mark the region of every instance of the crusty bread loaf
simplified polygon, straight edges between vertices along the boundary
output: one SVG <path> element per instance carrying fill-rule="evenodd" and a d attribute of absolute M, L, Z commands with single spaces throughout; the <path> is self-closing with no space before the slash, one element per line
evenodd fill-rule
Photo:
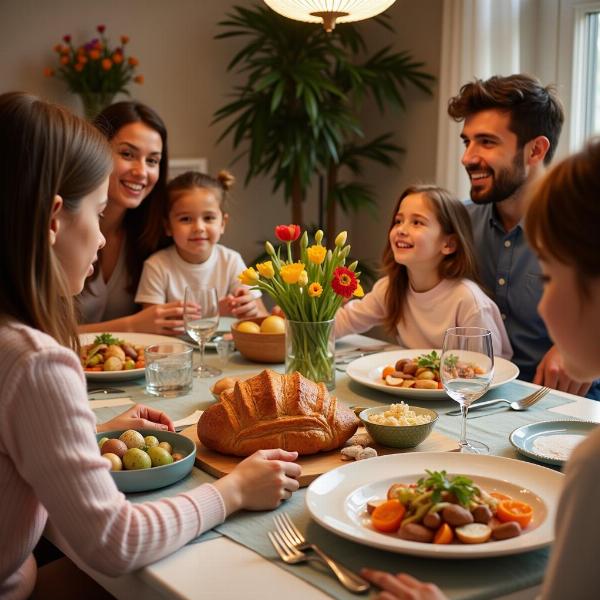
<path fill-rule="evenodd" d="M 332 450 L 339 447 L 355 433 L 359 422 L 354 413 L 345 407 L 329 394 L 324 384 L 317 384 L 307 379 L 297 372 L 285 376 L 270 370 L 265 370 L 258 375 L 236 383 L 234 388 L 221 392 L 220 401 L 204 411 L 197 425 L 198 437 L 207 448 L 226 454 L 247 456 L 260 449 L 279 448 L 298 452 L 303 455 Z"/>

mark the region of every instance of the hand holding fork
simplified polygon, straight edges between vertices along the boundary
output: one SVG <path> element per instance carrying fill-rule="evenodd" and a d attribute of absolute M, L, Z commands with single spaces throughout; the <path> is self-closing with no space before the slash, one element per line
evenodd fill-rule
<path fill-rule="evenodd" d="M 318 546 L 308 543 L 302 534 L 285 513 L 281 515 L 275 515 L 274 519 L 276 531 L 268 532 L 269 539 L 282 560 L 289 564 L 293 564 L 315 559 L 320 560 L 330 567 L 344 587 L 354 593 L 361 593 L 367 591 L 371 585 L 365 579 L 349 570 L 335 561 L 322 551 Z M 315 557 L 305 554 L 304 550 L 311 550 L 315 552 Z"/>

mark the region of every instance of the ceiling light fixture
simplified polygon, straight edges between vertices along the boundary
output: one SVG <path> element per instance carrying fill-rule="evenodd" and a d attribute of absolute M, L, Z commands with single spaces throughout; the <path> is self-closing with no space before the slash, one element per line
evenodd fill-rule
<path fill-rule="evenodd" d="M 396 1 L 394 0 L 263 0 L 269 7 L 276 12 L 288 18 L 301 21 L 316 23 L 322 23 L 325 30 L 330 33 L 337 23 L 353 22 L 370 18 L 384 11 Z"/>

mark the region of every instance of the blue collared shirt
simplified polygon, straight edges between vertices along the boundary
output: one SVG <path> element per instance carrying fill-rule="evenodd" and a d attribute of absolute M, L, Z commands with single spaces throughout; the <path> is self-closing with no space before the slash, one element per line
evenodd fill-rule
<path fill-rule="evenodd" d="M 532 382 L 538 364 L 552 345 L 545 325 L 538 313 L 537 309 L 543 290 L 540 265 L 536 256 L 527 243 L 521 222 L 509 232 L 505 231 L 493 204 L 477 205 L 469 202 L 466 206 L 471 218 L 481 279 L 486 290 L 492 297 L 498 306 L 514 351 L 513 360 L 520 369 L 520 378 Z"/>

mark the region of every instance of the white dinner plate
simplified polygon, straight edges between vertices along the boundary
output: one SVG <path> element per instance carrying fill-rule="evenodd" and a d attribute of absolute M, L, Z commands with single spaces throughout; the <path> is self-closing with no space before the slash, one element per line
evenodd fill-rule
<path fill-rule="evenodd" d="M 152 334 L 117 332 L 107 332 L 116 338 L 144 347 L 160 343 L 169 343 L 178 342 L 179 340 L 171 337 Z M 136 379 L 144 376 L 145 368 L 138 368 L 129 370 L 115 371 L 105 371 L 99 372 L 85 371 L 87 381 L 123 381 Z M 80 345 L 91 344 L 100 333 L 86 333 L 79 335 Z"/>
<path fill-rule="evenodd" d="M 393 454 L 351 463 L 323 474 L 311 483 L 307 490 L 306 503 L 311 516 L 322 526 L 340 536 L 365 545 L 397 553 L 448 559 L 469 559 L 516 554 L 531 551 L 551 544 L 554 537 L 554 521 L 564 477 L 561 473 L 531 463 L 502 457 L 444 452 Z M 426 470 L 446 470 L 449 475 L 466 475 L 489 492 L 497 491 L 509 495 L 514 499 L 524 501 L 533 506 L 533 520 L 521 535 L 510 539 L 479 544 L 456 544 L 441 545 L 404 540 L 392 534 L 379 533 L 371 527 L 366 511 L 368 500 L 385 498 L 388 488 L 394 483 L 413 483 L 423 476 Z"/>
<path fill-rule="evenodd" d="M 366 386 L 391 394 L 405 397 L 413 400 L 420 399 L 441 399 L 448 398 L 444 390 L 431 390 L 395 387 L 387 385 L 381 376 L 384 367 L 388 365 L 394 365 L 398 360 L 406 358 L 414 358 L 422 354 L 429 354 L 432 349 L 405 349 L 373 354 L 359 358 L 349 364 L 346 371 L 350 378 Z M 503 358 L 494 356 L 494 376 L 490 385 L 491 389 L 517 378 L 519 370 L 515 364 Z M 441 354 L 440 350 L 436 351 Z"/>

